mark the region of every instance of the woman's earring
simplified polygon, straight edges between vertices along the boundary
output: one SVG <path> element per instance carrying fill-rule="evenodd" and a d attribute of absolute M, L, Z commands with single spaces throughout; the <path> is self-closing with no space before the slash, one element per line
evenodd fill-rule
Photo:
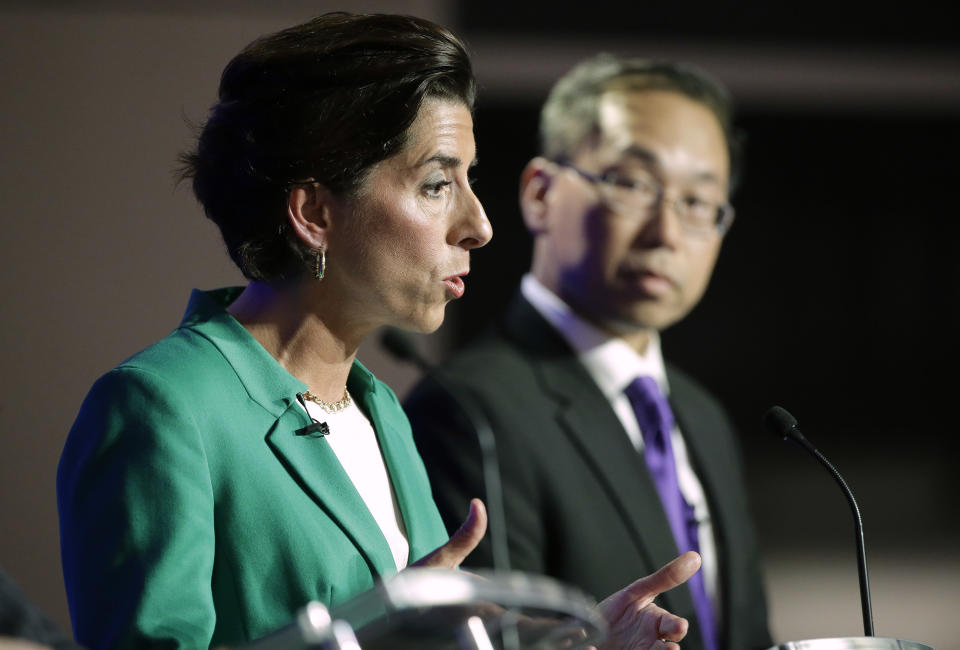
<path fill-rule="evenodd" d="M 325 256 L 325 248 L 321 246 L 320 248 L 315 251 L 315 265 L 314 274 L 316 280 L 322 280 L 325 275 L 325 269 L 326 265 Z"/>

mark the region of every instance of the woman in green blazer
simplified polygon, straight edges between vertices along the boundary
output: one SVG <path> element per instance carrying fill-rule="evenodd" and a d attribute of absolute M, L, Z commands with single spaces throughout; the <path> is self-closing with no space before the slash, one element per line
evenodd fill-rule
<path fill-rule="evenodd" d="M 476 500 L 463 528 L 448 542 L 407 422 L 394 394 L 355 359 L 359 344 L 384 324 L 427 333 L 441 325 L 446 303 L 463 295 L 471 250 L 488 242 L 492 230 L 467 176 L 475 157 L 472 118 L 475 83 L 462 42 L 441 26 L 409 16 L 329 14 L 251 43 L 228 64 L 221 79 L 219 99 L 182 167 L 208 217 L 218 225 L 230 255 L 250 282 L 247 287 L 194 293 L 180 326 L 166 338 L 129 359 L 97 381 L 83 404 L 63 451 L 58 477 L 63 567 L 77 640 L 91 648 L 195 648 L 243 643 L 289 623 L 296 611 L 312 599 L 336 606 L 411 563 L 455 567 L 484 534 L 486 513 Z M 648 604 L 655 591 L 685 578 L 697 562 L 695 556 L 668 568 L 658 580 L 618 594 L 606 607 L 614 634 L 650 645 L 683 635 L 684 622 Z"/>

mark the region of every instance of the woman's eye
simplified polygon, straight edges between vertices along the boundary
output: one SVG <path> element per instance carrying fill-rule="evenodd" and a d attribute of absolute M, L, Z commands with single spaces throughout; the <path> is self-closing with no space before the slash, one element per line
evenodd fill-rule
<path fill-rule="evenodd" d="M 426 184 L 424 190 L 427 196 L 431 198 L 440 198 L 444 193 L 446 188 L 453 183 L 449 179 Z"/>

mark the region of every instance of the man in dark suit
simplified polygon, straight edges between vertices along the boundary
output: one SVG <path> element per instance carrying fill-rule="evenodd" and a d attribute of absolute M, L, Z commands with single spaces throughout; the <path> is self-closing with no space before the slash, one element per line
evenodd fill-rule
<path fill-rule="evenodd" d="M 486 496 L 476 417 L 462 411 L 464 401 L 476 406 L 493 431 L 502 485 L 510 569 L 547 574 L 600 598 L 640 575 L 648 574 L 683 550 L 697 549 L 703 557 L 701 577 L 662 597 L 664 606 L 691 621 L 684 648 L 741 650 L 770 647 L 764 594 L 736 438 L 723 409 L 699 384 L 663 359 L 658 332 L 685 317 L 703 295 L 734 211 L 727 201 L 737 161 L 729 98 L 721 86 L 692 66 L 599 56 L 579 64 L 555 85 L 540 115 L 542 154 L 529 162 L 521 176 L 520 209 L 534 241 L 532 266 L 500 327 L 423 379 L 405 403 L 442 515 L 455 528 L 470 496 Z M 491 547 L 486 543 L 466 562 L 472 566 L 491 564 Z"/>

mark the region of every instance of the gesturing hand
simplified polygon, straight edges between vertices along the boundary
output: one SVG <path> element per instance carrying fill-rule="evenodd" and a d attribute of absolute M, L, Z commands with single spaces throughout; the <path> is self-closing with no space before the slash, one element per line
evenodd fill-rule
<path fill-rule="evenodd" d="M 465 521 L 446 543 L 409 566 L 414 567 L 430 567 L 456 569 L 477 546 L 485 534 L 487 525 L 487 514 L 483 502 L 476 498 L 471 500 L 469 513 Z"/>
<path fill-rule="evenodd" d="M 654 604 L 656 596 L 685 582 L 699 569 L 701 560 L 696 552 L 686 552 L 651 575 L 637 580 L 599 603 L 597 609 L 608 624 L 608 636 L 598 650 L 680 650 L 677 642 L 685 637 L 689 623 Z M 478 499 L 473 499 L 466 519 L 449 541 L 409 566 L 416 567 L 457 568 L 475 548 L 486 532 L 487 516 L 483 503 Z"/>
<path fill-rule="evenodd" d="M 687 620 L 674 615 L 652 603 L 656 596 L 685 582 L 699 569 L 701 561 L 697 553 L 688 551 L 649 576 L 640 579 L 605 599 L 598 605 L 598 609 L 609 625 L 609 632 L 606 640 L 601 646 L 601 650 L 679 650 L 678 642 L 686 635 L 688 627 Z"/>

